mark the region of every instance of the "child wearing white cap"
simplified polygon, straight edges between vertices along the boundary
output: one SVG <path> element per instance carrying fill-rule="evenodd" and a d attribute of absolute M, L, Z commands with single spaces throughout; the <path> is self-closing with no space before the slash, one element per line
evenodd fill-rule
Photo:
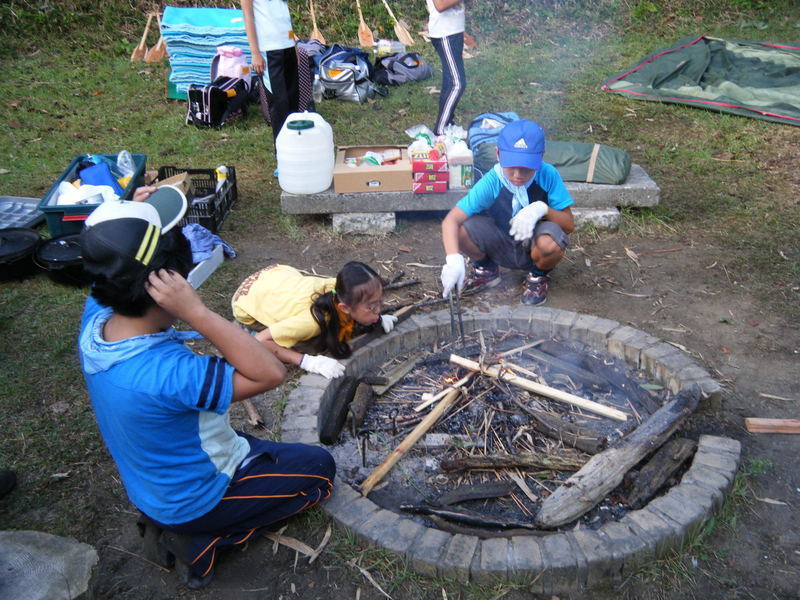
<path fill-rule="evenodd" d="M 545 148 L 545 136 L 540 126 L 532 121 L 518 120 L 507 124 L 498 136 L 497 149 L 499 162 L 449 211 L 442 224 L 442 236 L 446 259 L 441 274 L 444 298 L 454 290 L 477 290 L 495 286 L 500 282 L 499 266 L 528 271 L 521 300 L 524 304 L 537 305 L 546 301 L 550 279 L 548 274 L 562 259 L 575 223 L 570 208 L 573 201 L 555 167 L 542 161 Z M 471 259 L 472 273 L 468 279 L 462 253 Z"/>

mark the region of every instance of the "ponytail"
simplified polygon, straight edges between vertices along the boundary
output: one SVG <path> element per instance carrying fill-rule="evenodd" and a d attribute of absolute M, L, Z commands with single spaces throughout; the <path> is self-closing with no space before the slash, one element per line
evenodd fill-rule
<path fill-rule="evenodd" d="M 332 290 L 323 294 L 317 294 L 312 298 L 311 313 L 321 330 L 321 336 L 326 350 L 335 358 L 346 358 L 350 356 L 352 351 L 346 341 L 339 339 L 339 333 L 341 329 L 341 323 L 336 305 L 336 296 Z"/>

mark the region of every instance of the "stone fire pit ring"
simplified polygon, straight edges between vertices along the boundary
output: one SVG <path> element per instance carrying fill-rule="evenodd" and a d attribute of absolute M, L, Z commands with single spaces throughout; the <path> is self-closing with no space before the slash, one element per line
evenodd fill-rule
<path fill-rule="evenodd" d="M 338 477 L 333 495 L 321 508 L 340 524 L 353 531 L 362 540 L 403 556 L 417 573 L 480 583 L 503 581 L 528 582 L 530 592 L 547 594 L 570 592 L 624 579 L 644 563 L 678 547 L 721 507 L 738 467 L 741 449 L 738 440 L 702 434 L 690 467 L 679 483 L 641 509 L 629 512 L 619 521 L 608 521 L 596 530 L 581 529 L 544 536 L 480 537 L 446 532 L 418 523 L 414 518 L 381 508 Z M 624 360 L 674 393 L 697 383 L 703 391 L 705 401 L 719 402 L 722 389 L 709 373 L 677 348 L 640 330 L 606 319 L 549 307 L 498 307 L 487 313 L 465 310 L 462 317 L 465 333 L 510 329 L 534 338 L 555 338 L 575 340 Z M 360 375 L 393 357 L 416 349 L 431 347 L 437 339 L 450 339 L 450 311 L 415 314 L 388 333 L 355 352 L 347 362 L 347 375 Z M 289 396 L 281 432 L 282 441 L 319 444 L 319 420 L 334 397 L 338 383 L 316 375 L 304 375 Z"/>

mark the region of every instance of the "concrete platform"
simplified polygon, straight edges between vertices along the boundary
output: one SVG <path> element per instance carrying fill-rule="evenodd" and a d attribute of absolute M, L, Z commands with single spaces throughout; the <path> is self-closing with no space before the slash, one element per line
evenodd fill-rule
<path fill-rule="evenodd" d="M 411 211 L 448 211 L 466 194 L 466 190 L 452 190 L 439 194 L 415 194 L 410 191 L 338 194 L 332 188 L 316 194 L 300 195 L 281 192 L 281 210 L 287 214 L 328 214 L 337 215 L 337 228 L 341 231 L 347 231 L 350 226 L 346 224 L 350 219 L 348 215 L 358 214 L 358 224 L 352 225 L 352 232 L 359 232 L 365 213 L 393 213 Z M 583 222 L 590 223 L 601 229 L 615 228 L 620 221 L 608 218 L 609 211 L 614 212 L 620 206 L 650 207 L 659 204 L 660 189 L 639 164 L 634 164 L 625 183 L 618 185 L 593 184 L 567 181 L 566 186 L 575 201 L 574 209 L 581 209 Z M 369 234 L 374 231 L 362 231 Z"/>

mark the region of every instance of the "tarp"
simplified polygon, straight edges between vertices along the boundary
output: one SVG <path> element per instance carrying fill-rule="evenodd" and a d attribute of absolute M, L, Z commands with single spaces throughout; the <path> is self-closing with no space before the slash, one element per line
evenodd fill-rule
<path fill-rule="evenodd" d="M 707 36 L 684 38 L 671 47 L 657 50 L 630 68 L 607 79 L 601 86 L 601 90 L 620 94 L 637 99 L 683 104 L 745 116 L 796 125 L 800 125 L 800 47 L 779 43 L 748 41 L 733 41 Z"/>

